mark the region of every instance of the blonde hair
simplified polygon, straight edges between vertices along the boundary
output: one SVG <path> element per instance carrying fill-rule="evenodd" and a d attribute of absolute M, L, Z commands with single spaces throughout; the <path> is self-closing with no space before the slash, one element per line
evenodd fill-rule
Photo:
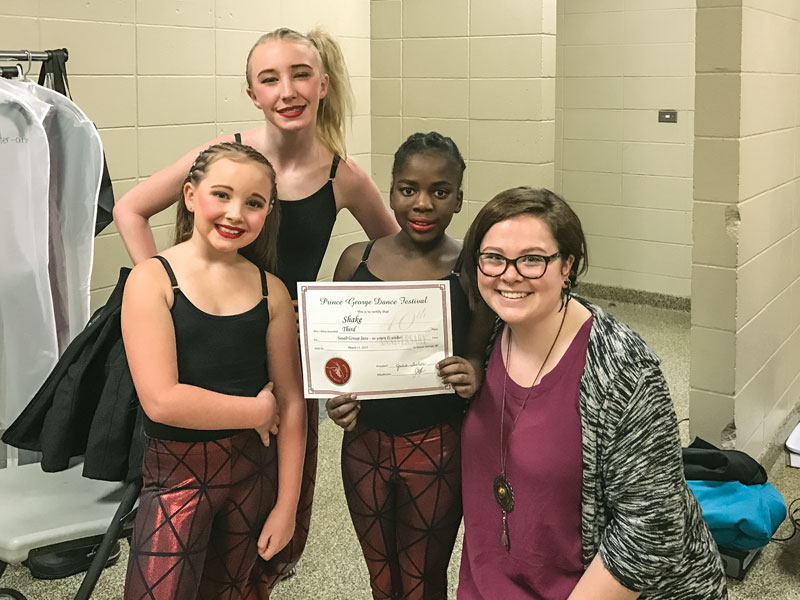
<path fill-rule="evenodd" d="M 263 166 L 268 174 L 272 188 L 269 197 L 269 202 L 272 207 L 256 240 L 247 246 L 240 249 L 239 253 L 262 269 L 274 273 L 277 265 L 277 243 L 280 220 L 280 205 L 277 201 L 277 193 L 275 171 L 271 164 L 260 152 L 249 146 L 233 142 L 215 144 L 200 153 L 195 160 L 183 184 L 190 183 L 197 185 L 207 176 L 208 170 L 213 163 L 223 158 L 239 162 L 254 162 Z M 191 238 L 194 228 L 194 214 L 188 210 L 183 197 L 177 207 L 175 235 L 175 244 L 181 243 Z"/>
<path fill-rule="evenodd" d="M 347 155 L 345 140 L 345 119 L 348 113 L 352 115 L 353 95 L 347 70 L 341 48 L 333 36 L 318 27 L 304 35 L 290 28 L 279 28 L 260 37 L 253 46 L 248 54 L 246 66 L 246 76 L 248 87 L 252 87 L 249 68 L 251 57 L 256 47 L 269 41 L 277 39 L 284 39 L 303 44 L 315 49 L 320 58 L 322 72 L 330 77 L 326 96 L 320 99 L 317 115 L 317 135 L 325 147 L 332 153 L 346 159 Z"/>

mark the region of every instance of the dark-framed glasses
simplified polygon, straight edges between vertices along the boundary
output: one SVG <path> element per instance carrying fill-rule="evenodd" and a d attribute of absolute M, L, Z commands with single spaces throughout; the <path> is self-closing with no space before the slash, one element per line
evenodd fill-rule
<path fill-rule="evenodd" d="M 517 271 L 523 278 L 530 279 L 537 279 L 542 277 L 545 273 L 550 262 L 559 257 L 559 252 L 546 256 L 533 254 L 523 255 L 513 259 L 508 258 L 500 254 L 492 252 L 479 252 L 477 261 L 479 270 L 485 275 L 489 277 L 498 277 L 504 274 L 507 270 L 509 265 L 513 265 Z"/>

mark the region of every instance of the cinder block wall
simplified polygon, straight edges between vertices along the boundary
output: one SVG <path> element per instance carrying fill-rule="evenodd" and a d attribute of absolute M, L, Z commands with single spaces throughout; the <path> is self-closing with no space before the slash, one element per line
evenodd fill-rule
<path fill-rule="evenodd" d="M 692 214 L 692 162 L 694 135 L 694 72 L 695 0 L 562 0 L 558 1 L 556 92 L 556 186 L 582 218 L 589 248 L 590 268 L 584 281 L 689 298 L 691 291 Z M 658 109 L 676 109 L 678 122 L 659 123 Z"/>
<path fill-rule="evenodd" d="M 320 24 L 339 38 L 346 56 L 357 102 L 348 140 L 348 151 L 369 173 L 370 167 L 370 25 L 368 0 L 340 0 L 334 3 L 317 0 L 298 0 L 288 3 L 241 0 L 31 0 L 24 2 L 3 2 L 0 8 L 0 45 L 2 50 L 68 48 L 71 55 L 67 64 L 73 97 L 100 130 L 117 196 L 201 142 L 259 124 L 263 118 L 246 97 L 244 73 L 246 54 L 259 35 L 282 25 L 305 31 Z M 120 238 L 111 225 L 97 240 L 92 285 L 92 308 L 102 305 L 116 280 L 119 267 L 129 263 Z M 329 278 L 342 247 L 360 236 L 357 223 L 348 215 L 340 215 L 321 275 Z M 169 245 L 172 232 L 173 209 L 156 216 L 151 222 L 159 247 Z"/>
<path fill-rule="evenodd" d="M 455 139 L 467 163 L 465 182 L 465 207 L 449 228 L 452 236 L 461 238 L 479 209 L 500 190 L 519 185 L 554 186 L 554 154 L 555 0 L 524 2 L 513 0 L 371 0 L 372 61 L 372 176 L 384 193 L 389 193 L 392 155 L 407 136 L 418 131 L 436 130 Z"/>

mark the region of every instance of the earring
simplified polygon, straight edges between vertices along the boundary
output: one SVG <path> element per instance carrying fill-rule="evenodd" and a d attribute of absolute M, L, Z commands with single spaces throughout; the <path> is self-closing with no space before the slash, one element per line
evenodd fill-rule
<path fill-rule="evenodd" d="M 565 307 L 569 301 L 571 296 L 572 281 L 568 276 L 564 281 L 561 291 L 561 310 Z"/>

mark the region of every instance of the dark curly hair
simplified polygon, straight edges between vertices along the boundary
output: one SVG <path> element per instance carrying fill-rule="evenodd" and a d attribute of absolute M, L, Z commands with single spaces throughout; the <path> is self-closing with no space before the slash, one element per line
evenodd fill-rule
<path fill-rule="evenodd" d="M 466 165 L 456 144 L 450 137 L 444 136 L 437 132 L 433 131 L 428 133 L 414 133 L 405 140 L 395 153 L 392 168 L 392 176 L 393 180 L 397 171 L 403 166 L 410 156 L 423 152 L 430 151 L 436 152 L 449 159 L 458 170 L 461 179 Z"/>

